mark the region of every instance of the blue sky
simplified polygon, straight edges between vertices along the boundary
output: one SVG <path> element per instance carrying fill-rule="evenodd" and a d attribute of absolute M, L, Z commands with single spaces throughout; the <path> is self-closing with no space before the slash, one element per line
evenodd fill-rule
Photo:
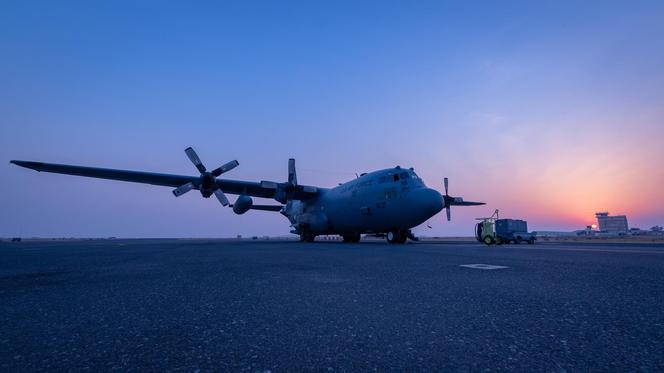
<path fill-rule="evenodd" d="M 329 187 L 353 177 L 354 173 L 398 165 L 414 167 L 430 186 L 442 191 L 442 177 L 450 177 L 452 194 L 488 202 L 489 206 L 453 210 L 453 222 L 444 222 L 442 214 L 432 219 L 433 230 L 419 228 L 423 234 L 471 235 L 475 217 L 486 215 L 498 207 L 505 215 L 529 219 L 533 230 L 572 230 L 591 223 L 597 209 L 627 214 L 631 224 L 645 228 L 664 223 L 662 148 L 664 76 L 664 4 L 660 2 L 206 2 L 4 2 L 0 3 L 0 160 L 21 159 L 184 174 L 196 174 L 182 150 L 193 145 L 210 168 L 236 158 L 242 164 L 227 177 L 251 180 L 285 180 L 287 158 L 296 157 L 299 182 Z M 277 214 L 254 212 L 239 216 L 193 193 L 175 200 L 168 188 L 36 173 L 4 163 L 0 188 L 0 237 L 18 234 L 48 236 L 217 236 L 288 233 L 288 221 Z"/>

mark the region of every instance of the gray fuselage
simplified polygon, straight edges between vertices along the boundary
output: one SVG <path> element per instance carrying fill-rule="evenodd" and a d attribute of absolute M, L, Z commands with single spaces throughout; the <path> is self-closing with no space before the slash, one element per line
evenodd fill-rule
<path fill-rule="evenodd" d="M 294 229 L 293 233 L 307 232 L 318 235 L 327 234 L 339 234 L 382 233 L 395 230 L 407 230 L 423 223 L 443 209 L 444 205 L 443 199 L 438 191 L 428 188 L 412 169 L 396 167 L 368 173 L 331 189 L 320 188 L 317 198 L 303 201 L 289 201 L 282 213 L 289 218 Z"/>

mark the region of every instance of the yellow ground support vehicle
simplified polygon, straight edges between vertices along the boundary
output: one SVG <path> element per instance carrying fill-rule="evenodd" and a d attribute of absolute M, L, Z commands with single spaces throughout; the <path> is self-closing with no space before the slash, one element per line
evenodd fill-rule
<path fill-rule="evenodd" d="M 494 243 L 499 244 L 499 245 L 503 243 L 501 239 L 496 237 L 495 230 L 495 222 L 499 217 L 499 211 L 497 208 L 490 217 L 480 218 L 476 218 L 476 220 L 479 220 L 475 227 L 475 235 L 477 240 L 486 244 L 486 245 L 490 245 Z"/>
<path fill-rule="evenodd" d="M 499 210 L 495 210 L 492 216 L 487 218 L 476 218 L 481 221 L 475 225 L 475 235 L 477 240 L 487 245 L 498 244 L 498 245 L 511 243 L 518 244 L 524 241 L 532 245 L 536 239 L 535 235 L 527 231 L 527 222 L 519 219 L 499 219 Z"/>

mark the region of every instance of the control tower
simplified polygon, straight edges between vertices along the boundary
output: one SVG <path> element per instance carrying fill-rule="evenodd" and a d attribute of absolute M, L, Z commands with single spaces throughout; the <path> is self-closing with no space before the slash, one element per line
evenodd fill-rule
<path fill-rule="evenodd" d="M 628 224 L 627 219 L 625 215 L 610 216 L 608 212 L 597 212 L 596 216 L 598 223 L 599 230 L 602 232 L 609 232 L 613 233 L 628 232 Z"/>

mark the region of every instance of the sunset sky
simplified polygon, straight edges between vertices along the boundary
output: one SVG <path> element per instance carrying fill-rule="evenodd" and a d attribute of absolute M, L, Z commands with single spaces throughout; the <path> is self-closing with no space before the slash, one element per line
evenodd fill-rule
<path fill-rule="evenodd" d="M 664 223 L 664 2 L 563 2 L 392 2 L 388 1 L 216 2 L 60 2 L 0 1 L 0 161 L 0 236 L 212 237 L 289 234 L 288 221 L 279 214 L 255 211 L 239 216 L 194 192 L 174 199 L 170 188 L 38 173 L 8 164 L 16 159 L 195 175 L 196 171 L 182 150 L 192 145 L 210 168 L 236 158 L 241 165 L 227 174 L 229 179 L 286 181 L 288 157 L 296 157 L 299 183 L 327 187 L 352 179 L 356 173 L 396 166 L 413 167 L 429 186 L 442 191 L 442 177 L 450 177 L 450 194 L 487 202 L 487 206 L 455 208 L 449 223 L 441 213 L 431 220 L 432 230 L 421 226 L 415 232 L 427 235 L 472 235 L 474 218 L 489 215 L 498 207 L 502 216 L 528 219 L 530 230 L 575 230 L 593 223 L 596 210 L 628 215 L 630 226 L 645 228 Z"/>

